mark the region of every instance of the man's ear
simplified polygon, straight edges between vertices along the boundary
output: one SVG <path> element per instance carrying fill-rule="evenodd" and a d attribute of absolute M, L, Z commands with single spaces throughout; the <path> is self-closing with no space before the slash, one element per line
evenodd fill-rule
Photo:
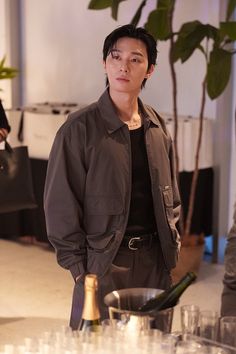
<path fill-rule="evenodd" d="M 154 70 L 155 67 L 152 63 L 151 65 L 147 72 L 145 77 L 146 79 L 150 78 L 150 77 L 152 74 Z"/>

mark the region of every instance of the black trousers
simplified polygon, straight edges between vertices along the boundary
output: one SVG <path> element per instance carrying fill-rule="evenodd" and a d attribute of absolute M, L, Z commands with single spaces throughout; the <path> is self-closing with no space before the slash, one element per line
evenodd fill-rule
<path fill-rule="evenodd" d="M 166 289 L 170 287 L 172 283 L 170 272 L 166 269 L 159 241 L 156 239 L 149 245 L 137 250 L 131 250 L 127 247 L 120 247 L 120 248 L 111 266 L 105 275 L 99 279 L 98 296 L 98 301 L 102 320 L 108 318 L 109 318 L 108 309 L 104 302 L 105 295 L 115 290 L 130 288 L 142 287 L 160 289 Z M 71 328 L 75 330 L 77 329 L 82 315 L 83 304 L 84 300 L 84 276 L 74 285 L 70 323 Z"/>

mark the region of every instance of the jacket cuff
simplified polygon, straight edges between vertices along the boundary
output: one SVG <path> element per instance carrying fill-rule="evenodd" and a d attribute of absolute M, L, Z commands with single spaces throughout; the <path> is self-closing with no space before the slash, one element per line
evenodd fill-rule
<path fill-rule="evenodd" d="M 69 270 L 70 270 L 71 273 L 73 278 L 74 278 L 75 281 L 77 277 L 82 274 L 86 272 L 85 271 L 84 267 L 83 262 L 78 262 L 80 263 L 77 263 L 71 266 Z"/>

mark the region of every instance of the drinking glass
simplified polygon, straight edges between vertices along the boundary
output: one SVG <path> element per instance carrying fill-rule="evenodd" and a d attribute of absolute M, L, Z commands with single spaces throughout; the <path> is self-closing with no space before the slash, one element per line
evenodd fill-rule
<path fill-rule="evenodd" d="M 176 346 L 176 354 L 203 354 L 207 353 L 207 347 L 199 342 L 194 340 L 185 340 L 183 341 L 179 341 Z"/>
<path fill-rule="evenodd" d="M 14 354 L 15 348 L 15 346 L 11 344 L 6 344 L 4 347 L 4 353 L 7 354 Z"/>
<path fill-rule="evenodd" d="M 222 343 L 233 347 L 236 347 L 236 317 L 232 316 L 225 316 L 220 319 L 220 339 Z"/>
<path fill-rule="evenodd" d="M 226 349 L 220 347 L 214 346 L 209 346 L 208 349 L 208 353 L 211 354 L 230 354 L 230 352 Z"/>
<path fill-rule="evenodd" d="M 169 308 L 156 312 L 154 316 L 152 317 L 150 317 L 150 327 L 158 329 L 164 333 L 171 333 L 172 324 L 173 318 L 173 314 L 174 308 L 172 307 L 173 308 Z"/>
<path fill-rule="evenodd" d="M 199 325 L 199 329 L 200 337 L 203 337 L 211 340 L 216 341 L 218 336 L 219 320 L 219 314 L 217 311 L 205 310 L 207 311 L 202 311 L 200 312 Z"/>
<path fill-rule="evenodd" d="M 196 335 L 198 334 L 198 330 L 199 320 L 200 310 L 199 306 L 195 305 L 184 305 L 180 307 L 181 317 L 181 326 L 183 338 L 187 335 Z"/>

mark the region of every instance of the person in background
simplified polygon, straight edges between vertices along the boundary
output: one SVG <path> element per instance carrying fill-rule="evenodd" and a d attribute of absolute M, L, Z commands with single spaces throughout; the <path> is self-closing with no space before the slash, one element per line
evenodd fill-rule
<path fill-rule="evenodd" d="M 6 239 L 13 239 L 25 244 L 31 244 L 36 242 L 35 236 L 31 236 L 24 232 L 24 223 L 20 220 L 27 220 L 26 230 L 33 228 L 30 224 L 31 218 L 28 217 L 28 212 L 30 215 L 31 211 L 25 210 L 17 211 L 6 213 L 0 213 L 0 238 Z M 0 143 L 7 139 L 9 133 L 10 133 L 11 129 L 4 108 L 0 99 Z"/>
<path fill-rule="evenodd" d="M 116 29 L 105 38 L 103 49 L 103 63 L 107 81 L 107 88 L 98 101 L 69 115 L 67 121 L 57 132 L 49 158 L 44 195 L 44 205 L 48 239 L 55 248 L 58 262 L 63 267 L 70 270 L 75 282 L 72 305 L 70 325 L 73 329 L 77 329 L 80 321 L 83 304 L 84 290 L 84 280 L 86 273 L 94 273 L 98 275 L 99 283 L 98 298 L 102 320 L 109 317 L 107 309 L 103 302 L 105 294 L 123 288 L 145 287 L 167 289 L 172 285 L 170 270 L 176 266 L 180 243 L 176 225 L 180 212 L 180 200 L 175 173 L 173 143 L 163 120 L 153 108 L 143 103 L 139 97 L 140 91 L 153 73 L 157 56 L 156 41 L 145 29 L 124 25 Z"/>
<path fill-rule="evenodd" d="M 1 142 L 7 138 L 8 134 L 10 131 L 10 126 L 7 119 L 4 108 L 3 107 L 1 100 L 0 101 L 0 142 Z"/>
<path fill-rule="evenodd" d="M 221 316 L 236 316 L 236 205 L 235 203 L 234 218 L 233 224 L 228 234 L 226 246 L 225 251 L 225 257 L 224 261 L 225 265 L 225 271 L 223 281 L 224 286 L 223 288 L 221 300 Z"/>

